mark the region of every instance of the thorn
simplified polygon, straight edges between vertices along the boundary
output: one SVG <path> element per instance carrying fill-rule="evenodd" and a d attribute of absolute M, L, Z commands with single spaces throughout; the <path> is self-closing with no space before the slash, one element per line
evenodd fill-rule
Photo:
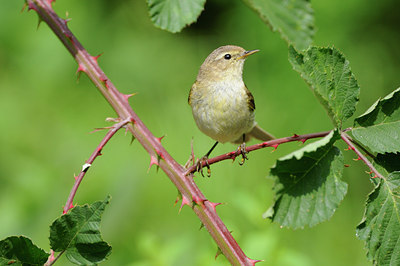
<path fill-rule="evenodd" d="M 136 138 L 132 135 L 131 137 L 130 146 Z"/>
<path fill-rule="evenodd" d="M 155 139 L 159 140 L 157 141 L 161 143 L 161 140 L 166 136 L 164 135 L 158 138 Z"/>
<path fill-rule="evenodd" d="M 205 227 L 204 223 L 201 223 L 200 226 L 199 231 Z"/>
<path fill-rule="evenodd" d="M 155 165 L 157 166 L 157 170 L 158 170 L 159 164 L 159 160 L 152 155 L 151 154 L 150 166 L 149 164 L 148 172 L 149 172 L 152 166 Z"/>
<path fill-rule="evenodd" d="M 108 87 L 107 83 L 108 79 L 103 77 L 100 77 L 100 80 L 106 85 L 107 89 Z"/>
<path fill-rule="evenodd" d="M 370 177 L 374 179 L 378 177 L 376 174 L 372 177 Z"/>
<path fill-rule="evenodd" d="M 174 203 L 174 207 L 182 198 L 182 195 L 180 191 L 178 189 L 178 194 L 176 199 Z"/>
<path fill-rule="evenodd" d="M 75 42 L 73 38 L 71 37 L 73 37 L 71 32 L 63 30 L 63 32 L 65 35 L 71 42 L 72 43 L 74 44 Z"/>
<path fill-rule="evenodd" d="M 104 120 L 107 122 L 111 122 L 118 123 L 122 121 L 122 119 L 120 117 L 116 118 L 108 117 Z M 112 128 L 111 126 L 110 128 Z"/>
<path fill-rule="evenodd" d="M 350 167 L 350 165 L 348 164 L 344 164 L 344 167 Z"/>
<path fill-rule="evenodd" d="M 71 18 L 70 18 L 65 19 L 63 20 L 65 25 L 68 25 L 66 24 L 72 20 Z"/>
<path fill-rule="evenodd" d="M 82 72 L 86 72 L 86 68 L 81 64 L 79 64 L 76 73 L 78 77 L 77 76 L 77 81 L 79 81 L 81 73 Z"/>
<path fill-rule="evenodd" d="M 25 9 L 28 5 L 26 2 L 23 4 L 22 10 L 21 8 L 21 13 L 23 13 Z M 29 11 L 29 10 L 28 9 L 28 11 Z"/>
<path fill-rule="evenodd" d="M 357 159 L 353 159 L 354 161 L 358 161 L 362 159 L 360 158 L 359 155 Z"/>
<path fill-rule="evenodd" d="M 101 128 L 96 128 L 92 131 L 89 133 L 91 134 L 99 131 L 108 129 L 112 129 L 114 127 L 103 127 Z"/>
<path fill-rule="evenodd" d="M 124 135 L 126 136 L 128 133 L 128 128 L 125 126 L 121 127 L 125 129 Z M 132 136 L 130 144 L 132 144 L 134 140 L 135 139 L 133 135 Z"/>
<path fill-rule="evenodd" d="M 202 199 L 194 195 L 193 194 L 192 199 L 194 203 L 194 204 L 202 206 L 204 206 L 205 199 Z"/>
<path fill-rule="evenodd" d="M 191 171 L 188 171 L 189 168 L 194 165 L 194 161 L 193 163 L 194 158 L 192 157 L 193 155 L 192 153 L 189 158 L 185 164 L 184 167 L 187 171 L 186 170 L 185 176 L 190 176 L 194 177 L 193 176 L 190 172 Z"/>
<path fill-rule="evenodd" d="M 97 65 L 98 63 L 98 59 L 102 54 L 103 56 L 103 52 L 98 55 L 96 56 L 91 56 L 91 57 L 96 63 Z"/>
<path fill-rule="evenodd" d="M 74 177 L 75 181 L 77 180 L 78 176 L 77 177 L 74 173 Z"/>
<path fill-rule="evenodd" d="M 251 265 L 254 265 L 259 262 L 263 262 L 265 260 L 255 260 L 248 258 L 249 261 Z"/>
<path fill-rule="evenodd" d="M 301 139 L 298 141 L 302 142 L 303 145 L 307 140 L 308 139 L 303 138 L 305 139 Z"/>
<path fill-rule="evenodd" d="M 76 72 L 77 73 L 82 72 L 86 72 L 86 67 L 84 65 L 80 64 L 79 63 L 78 68 Z"/>
<path fill-rule="evenodd" d="M 35 5 L 31 2 L 29 2 L 28 5 L 28 11 L 33 10 L 37 12 L 38 11 Z"/>
<path fill-rule="evenodd" d="M 226 155 L 232 159 L 232 163 L 235 161 L 236 157 L 236 152 L 234 151 L 230 152 Z"/>
<path fill-rule="evenodd" d="M 101 156 L 102 155 L 101 150 L 102 152 L 102 148 L 100 146 L 99 148 L 98 146 L 97 151 L 98 156 Z"/>
<path fill-rule="evenodd" d="M 216 212 L 216 207 L 222 204 L 223 203 L 219 203 L 213 202 L 208 201 L 215 212 Z"/>
<path fill-rule="evenodd" d="M 70 206 L 69 206 L 67 211 L 63 210 L 63 214 L 65 214 L 71 209 L 75 207 L 72 202 L 71 202 Z"/>
<path fill-rule="evenodd" d="M 294 133 L 292 137 L 292 138 L 296 138 L 300 136 Z"/>
<path fill-rule="evenodd" d="M 180 207 L 179 212 L 180 213 L 184 205 L 190 206 L 191 208 L 191 202 L 187 200 L 187 199 L 186 197 L 182 195 L 182 202 Z"/>
<path fill-rule="evenodd" d="M 124 99 L 127 100 L 131 97 L 137 94 L 138 93 L 133 93 L 131 94 L 123 94 Z"/>
<path fill-rule="evenodd" d="M 158 150 L 157 149 L 155 150 L 157 154 L 159 157 L 160 158 L 165 160 L 165 158 L 163 154 Z"/>
<path fill-rule="evenodd" d="M 41 17 L 39 16 L 38 15 L 38 19 L 37 30 L 38 30 L 40 25 L 41 25 L 42 20 L 43 21 Z"/>
<path fill-rule="evenodd" d="M 279 145 L 280 144 L 274 144 L 270 146 L 275 148 L 274 149 L 272 152 L 276 151 Z"/>
<path fill-rule="evenodd" d="M 53 1 L 54 3 L 55 1 L 55 0 L 47 0 L 48 4 L 51 5 Z"/>
<path fill-rule="evenodd" d="M 215 261 L 219 255 L 223 254 L 220 248 L 218 246 L 218 249 L 215 256 Z"/>
<path fill-rule="evenodd" d="M 345 151 L 354 150 L 354 148 L 349 145 L 348 144 L 348 148 L 344 149 Z"/>
<path fill-rule="evenodd" d="M 372 171 L 368 171 L 370 172 L 366 171 L 365 172 L 370 175 L 374 172 Z"/>

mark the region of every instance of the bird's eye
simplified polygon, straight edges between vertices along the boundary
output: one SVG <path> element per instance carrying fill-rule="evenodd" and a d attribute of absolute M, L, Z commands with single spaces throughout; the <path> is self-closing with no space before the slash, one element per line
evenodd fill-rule
<path fill-rule="evenodd" d="M 227 60 L 231 59 L 231 54 L 226 54 L 225 53 L 224 58 Z"/>

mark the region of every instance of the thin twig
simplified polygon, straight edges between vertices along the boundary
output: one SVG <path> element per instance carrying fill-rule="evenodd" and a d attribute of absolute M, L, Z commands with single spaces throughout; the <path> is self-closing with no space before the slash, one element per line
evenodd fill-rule
<path fill-rule="evenodd" d="M 358 156 L 358 159 L 363 161 L 370 169 L 375 175 L 373 178 L 380 177 L 378 178 L 383 178 L 385 177 L 376 170 L 376 169 L 363 153 L 358 150 L 353 143 L 351 138 L 345 132 L 341 132 L 341 137 L 349 147 L 349 149 L 353 150 Z"/>
<path fill-rule="evenodd" d="M 50 266 L 54 264 L 55 264 L 56 261 L 62 256 L 65 251 L 64 249 L 63 251 L 62 251 L 51 261 L 50 262 L 48 265 Z M 47 266 L 46 264 L 45 266 Z M 53 255 L 54 257 L 54 254 Z"/>
<path fill-rule="evenodd" d="M 131 121 L 129 118 L 128 118 L 114 125 L 107 133 L 100 143 L 96 148 L 90 157 L 83 166 L 81 171 L 79 175 L 75 178 L 75 182 L 73 187 L 72 188 L 70 193 L 63 210 L 63 214 L 67 213 L 69 209 L 73 208 L 73 200 L 76 194 L 78 188 L 85 175 L 92 164 L 97 157 L 101 155 L 101 152 L 104 147 L 117 131 L 123 127 Z"/>
<path fill-rule="evenodd" d="M 330 133 L 330 131 L 326 131 L 322 132 L 308 134 L 300 135 L 296 134 L 292 136 L 273 140 L 249 146 L 245 148 L 246 153 L 267 147 L 274 147 L 275 149 L 281 144 L 289 142 L 298 141 L 304 142 L 309 139 L 316 138 L 324 137 Z M 229 159 L 234 159 L 240 154 L 240 150 L 235 150 L 228 153 L 222 154 L 220 155 L 201 162 L 200 169 L 208 165 L 208 166 L 217 162 Z M 187 169 L 186 174 L 188 175 L 194 173 L 200 165 L 193 165 Z"/>

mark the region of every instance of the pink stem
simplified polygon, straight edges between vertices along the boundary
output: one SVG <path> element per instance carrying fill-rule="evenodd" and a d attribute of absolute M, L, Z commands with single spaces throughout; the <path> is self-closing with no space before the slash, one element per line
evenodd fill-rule
<path fill-rule="evenodd" d="M 358 156 L 358 159 L 362 160 L 370 169 L 375 175 L 374 177 L 384 178 L 383 175 L 380 174 L 372 164 L 366 157 L 366 156 L 356 148 L 351 139 L 345 132 L 341 132 L 341 137 L 349 147 L 349 149 L 353 150 Z"/>
<path fill-rule="evenodd" d="M 129 120 L 131 119 L 125 119 L 125 120 L 118 123 L 113 126 L 107 133 L 95 150 L 90 157 L 86 162 L 83 167 L 80 173 L 76 178 L 75 176 L 75 182 L 73 188 L 72 188 L 66 203 L 63 210 L 63 214 L 67 213 L 69 209 L 73 208 L 73 200 L 76 194 L 78 188 L 80 184 L 88 170 L 89 169 L 96 158 L 101 155 L 101 152 L 104 147 L 117 131 L 131 121 Z"/>
<path fill-rule="evenodd" d="M 324 137 L 330 133 L 330 131 L 326 131 L 322 132 L 300 135 L 295 135 L 288 137 L 277 139 L 249 146 L 245 148 L 246 152 L 254 151 L 262 148 L 269 147 L 274 147 L 275 149 L 281 144 L 289 142 L 298 141 L 304 142 L 309 139 L 316 138 Z M 205 167 L 223 160 L 231 159 L 235 159 L 240 153 L 239 149 L 234 151 L 217 156 L 201 162 L 201 167 Z M 187 174 L 191 174 L 196 172 L 197 165 L 193 165 L 187 169 Z"/>
<path fill-rule="evenodd" d="M 122 120 L 129 119 L 132 123 L 127 124 L 126 127 L 150 155 L 153 158 L 157 158 L 157 162 L 159 166 L 167 175 L 182 195 L 182 200 L 184 204 L 191 206 L 193 210 L 207 229 L 215 241 L 222 252 L 231 264 L 238 265 L 253 265 L 256 261 L 251 259 L 246 256 L 218 215 L 215 210 L 215 204 L 209 202 L 201 192 L 191 177 L 185 175 L 186 169 L 174 160 L 161 144 L 160 140 L 154 136 L 139 118 L 130 106 L 128 101 L 129 95 L 125 95 L 119 92 L 99 66 L 97 62 L 97 57 L 91 56 L 83 47 L 77 39 L 67 27 L 67 21 L 60 18 L 53 10 L 51 4 L 52 0 L 26 0 L 30 10 L 35 10 L 42 21 L 46 22 L 75 59 L 78 64 L 78 71 L 84 71 L 110 104 L 118 115 Z M 70 207 L 66 204 L 66 208 Z"/>

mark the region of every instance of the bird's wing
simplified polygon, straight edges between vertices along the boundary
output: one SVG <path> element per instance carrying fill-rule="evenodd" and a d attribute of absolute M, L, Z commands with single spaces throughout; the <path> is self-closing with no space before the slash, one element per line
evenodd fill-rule
<path fill-rule="evenodd" d="M 248 97 L 247 101 L 248 105 L 250 111 L 254 111 L 255 109 L 255 103 L 254 98 L 252 94 L 248 89 L 246 85 L 245 88 L 245 90 Z"/>
<path fill-rule="evenodd" d="M 188 104 L 191 105 L 191 99 L 192 91 L 195 89 L 197 81 L 195 82 L 194 83 L 191 88 L 188 96 Z"/>

